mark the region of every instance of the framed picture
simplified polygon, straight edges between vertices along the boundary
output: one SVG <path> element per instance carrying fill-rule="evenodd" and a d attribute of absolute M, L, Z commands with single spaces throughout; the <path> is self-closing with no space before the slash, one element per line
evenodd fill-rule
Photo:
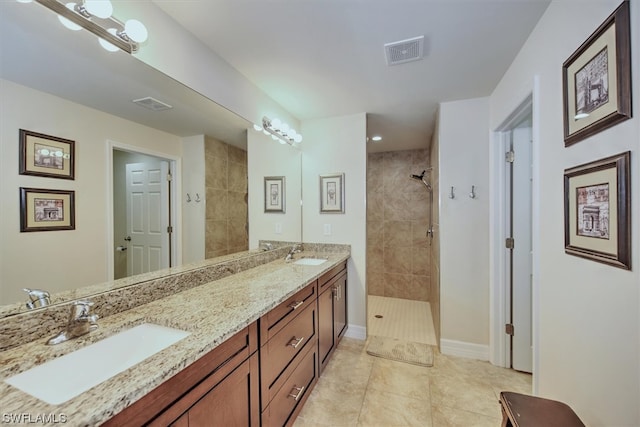
<path fill-rule="evenodd" d="M 54 190 L 20 187 L 20 231 L 25 232 L 40 231 L 71 230 L 75 230 L 75 191 Z"/>
<path fill-rule="evenodd" d="M 565 146 L 569 146 L 631 117 L 631 60 L 629 2 L 625 0 L 618 8 L 563 64 L 564 136 Z"/>
<path fill-rule="evenodd" d="M 345 213 L 344 198 L 344 173 L 340 174 L 329 174 L 320 176 L 320 213 Z"/>
<path fill-rule="evenodd" d="M 630 182 L 630 151 L 614 156 L 565 170 L 564 179 L 565 204 L 564 208 L 565 222 L 565 252 L 574 255 L 630 270 L 631 251 Z"/>
<path fill-rule="evenodd" d="M 32 175 L 45 177 L 49 177 L 74 180 L 74 163 L 75 159 L 74 150 L 74 141 L 20 129 L 19 134 L 20 146 L 19 173 L 23 175 Z"/>
<path fill-rule="evenodd" d="M 285 176 L 271 176 L 264 178 L 265 207 L 264 210 L 265 213 L 271 212 L 276 213 L 285 213 Z"/>

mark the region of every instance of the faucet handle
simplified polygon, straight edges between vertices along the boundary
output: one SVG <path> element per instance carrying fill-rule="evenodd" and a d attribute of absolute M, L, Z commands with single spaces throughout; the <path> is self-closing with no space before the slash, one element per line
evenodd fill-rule
<path fill-rule="evenodd" d="M 23 288 L 23 292 L 24 291 L 28 294 L 30 301 L 27 302 L 26 305 L 29 309 L 32 309 L 46 306 L 51 303 L 50 298 L 50 293 L 44 290 L 38 289 Z"/>
<path fill-rule="evenodd" d="M 74 320 L 89 316 L 90 307 L 94 305 L 93 301 L 85 300 L 79 300 L 73 302 L 71 306 L 70 313 L 70 320 Z M 97 320 L 97 315 L 96 318 Z"/>

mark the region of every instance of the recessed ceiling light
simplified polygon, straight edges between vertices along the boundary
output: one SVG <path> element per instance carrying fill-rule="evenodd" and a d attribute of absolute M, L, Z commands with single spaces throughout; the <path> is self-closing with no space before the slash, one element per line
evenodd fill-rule
<path fill-rule="evenodd" d="M 371 137 L 372 141 L 377 142 L 382 140 L 382 137 L 378 135 Z"/>

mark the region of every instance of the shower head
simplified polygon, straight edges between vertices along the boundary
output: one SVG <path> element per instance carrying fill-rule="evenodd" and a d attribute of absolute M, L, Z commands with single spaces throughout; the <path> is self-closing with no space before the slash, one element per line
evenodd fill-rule
<path fill-rule="evenodd" d="M 411 177 L 409 178 L 420 180 L 422 180 L 424 177 L 426 170 L 423 170 L 420 175 L 413 174 L 409 176 Z"/>
<path fill-rule="evenodd" d="M 427 170 L 423 170 L 420 175 L 411 174 L 410 177 L 410 178 L 415 179 L 420 181 L 426 186 L 429 191 L 432 191 L 432 188 L 430 184 L 426 182 L 424 178 L 426 171 Z M 431 170 L 431 168 L 427 169 L 430 170 Z"/>

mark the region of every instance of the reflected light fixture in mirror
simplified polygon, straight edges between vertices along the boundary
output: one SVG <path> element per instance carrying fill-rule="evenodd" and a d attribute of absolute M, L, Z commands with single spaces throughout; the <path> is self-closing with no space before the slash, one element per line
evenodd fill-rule
<path fill-rule="evenodd" d="M 259 132 L 262 131 L 266 135 L 270 135 L 275 140 L 283 144 L 293 145 L 302 141 L 302 135 L 298 133 L 286 123 L 282 122 L 279 118 L 275 118 L 272 120 L 265 116 L 262 120 L 262 127 L 254 124 L 254 129 Z"/>
<path fill-rule="evenodd" d="M 62 24 L 72 30 L 86 29 L 99 37 L 100 46 L 111 52 L 121 49 L 128 53 L 138 52 L 139 44 L 147 40 L 148 32 L 146 28 L 140 21 L 132 19 L 122 22 L 112 16 L 113 6 L 109 0 L 80 0 L 76 3 L 72 2 L 64 3 L 58 0 L 34 0 L 38 3 L 57 13 Z M 23 3 L 31 2 L 23 0 L 16 0 Z"/>

